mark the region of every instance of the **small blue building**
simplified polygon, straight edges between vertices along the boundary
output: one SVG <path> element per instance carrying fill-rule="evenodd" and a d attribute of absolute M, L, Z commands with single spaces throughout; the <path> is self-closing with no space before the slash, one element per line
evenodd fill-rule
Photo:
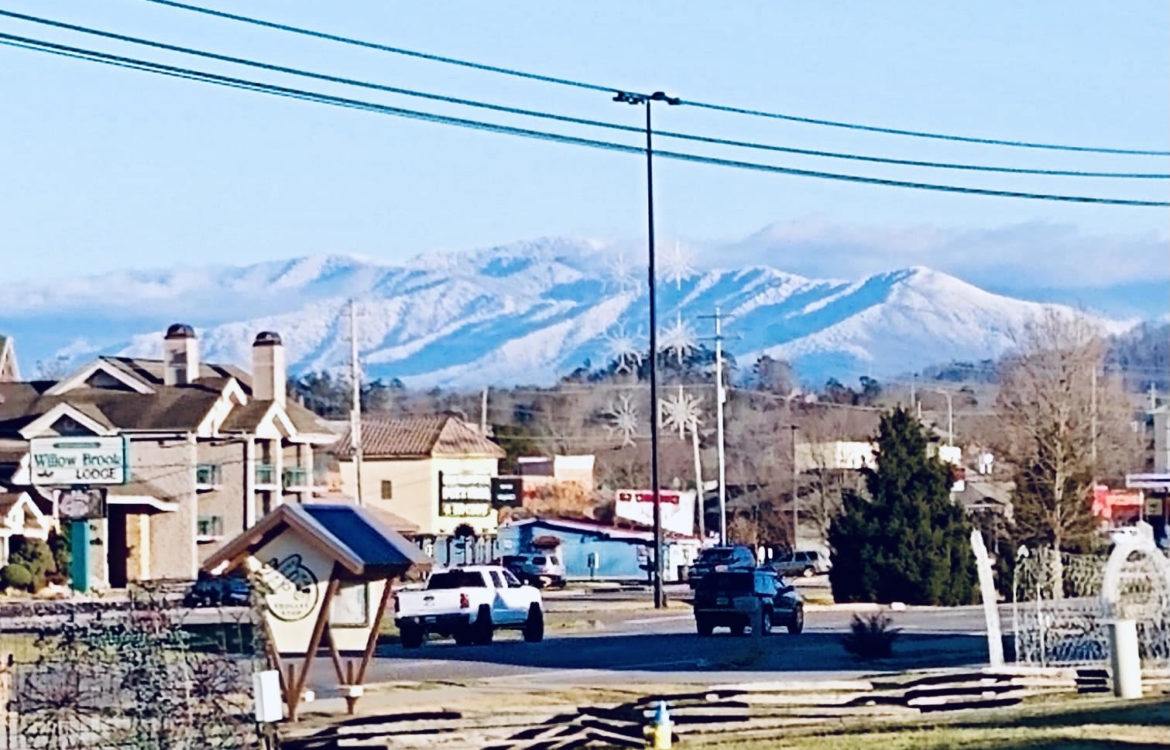
<path fill-rule="evenodd" d="M 553 539 L 560 543 L 556 549 L 565 564 L 566 578 L 570 580 L 587 580 L 648 581 L 652 558 L 653 536 L 649 531 L 624 529 L 585 521 L 561 519 L 534 518 L 514 521 L 499 527 L 497 539 L 499 555 L 532 552 L 539 548 L 547 550 Z M 667 538 L 666 543 L 666 561 L 665 581 L 678 580 L 681 569 L 691 562 L 698 549 L 698 540 L 687 538 Z"/>

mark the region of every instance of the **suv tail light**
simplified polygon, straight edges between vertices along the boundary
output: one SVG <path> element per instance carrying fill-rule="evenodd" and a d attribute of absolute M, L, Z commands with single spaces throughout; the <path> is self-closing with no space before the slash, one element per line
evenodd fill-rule
<path fill-rule="evenodd" d="M 460 593 L 460 609 L 466 609 L 470 607 L 470 603 L 468 595 L 465 593 Z"/>

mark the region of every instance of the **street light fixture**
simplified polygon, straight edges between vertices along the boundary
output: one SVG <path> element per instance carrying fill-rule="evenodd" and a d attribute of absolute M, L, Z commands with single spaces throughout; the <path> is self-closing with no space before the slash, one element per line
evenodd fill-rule
<path fill-rule="evenodd" d="M 665 597 L 663 587 L 663 575 L 664 571 L 658 457 L 657 333 L 654 213 L 653 207 L 652 132 L 651 106 L 653 102 L 664 102 L 669 105 L 679 105 L 681 100 L 659 91 L 649 95 L 622 91 L 618 91 L 612 99 L 616 102 L 645 106 L 645 121 L 647 181 L 649 316 L 650 360 L 651 440 L 651 479 L 653 502 L 653 527 L 655 552 L 654 595 L 655 608 L 665 608 Z"/>

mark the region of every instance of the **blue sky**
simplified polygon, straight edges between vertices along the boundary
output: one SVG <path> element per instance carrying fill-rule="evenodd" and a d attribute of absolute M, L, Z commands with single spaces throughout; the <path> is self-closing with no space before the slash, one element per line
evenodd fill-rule
<path fill-rule="evenodd" d="M 584 236 L 634 244 L 644 236 L 644 164 L 637 156 L 593 151 L 331 108 L 0 47 L 0 248 L 8 278 L 39 280 L 125 268 L 246 262 L 328 252 L 356 253 L 390 260 L 549 235 Z M 1170 142 L 1170 5 L 1161 0 L 1114 2 L 644 2 L 512 3 L 267 0 L 224 3 L 206 5 L 391 44 L 612 85 L 811 116 L 990 137 L 1166 149 Z M 693 243 L 715 265 L 726 247 L 750 248 L 747 259 L 803 272 L 844 276 L 916 263 L 936 266 L 994 288 L 1036 294 L 1123 286 L 1165 308 L 1162 283 L 1170 273 L 1170 223 L 1165 209 L 1101 207 L 928 194 L 659 161 L 656 167 L 657 220 L 661 235 Z M 7 0 L 5 8 L 191 46 L 431 91 L 638 125 L 641 112 L 599 94 L 516 80 L 256 29 L 134 0 Z M 728 137 L 897 157 L 1058 168 L 1169 170 L 1170 160 L 991 148 L 848 132 L 677 107 L 657 113 L 658 125 Z M 815 169 L 1007 189 L 1167 199 L 1167 183 L 954 174 L 704 148 L 705 153 Z M 1 31 L 253 77 L 254 72 L 0 20 Z M 609 134 L 549 125 L 333 86 L 312 88 L 415 108 L 594 136 Z M 797 234 L 812 242 L 743 244 L 741 240 Z M 298 80 L 267 74 L 268 81 L 298 85 Z"/>

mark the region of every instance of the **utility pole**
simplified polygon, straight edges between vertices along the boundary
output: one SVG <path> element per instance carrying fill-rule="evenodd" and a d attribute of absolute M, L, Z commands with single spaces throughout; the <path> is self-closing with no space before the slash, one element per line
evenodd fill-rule
<path fill-rule="evenodd" d="M 916 389 L 918 376 L 916 372 L 912 376 L 910 387 L 910 404 L 912 409 L 916 409 L 917 397 Z"/>
<path fill-rule="evenodd" d="M 700 317 L 714 320 L 715 334 L 712 339 L 715 345 L 716 425 L 717 435 L 718 497 L 720 514 L 719 535 L 720 545 L 727 545 L 726 525 L 726 472 L 724 426 L 724 405 L 726 401 L 726 392 L 723 375 L 723 348 L 722 317 L 720 308 L 716 306 L 714 315 Z"/>
<path fill-rule="evenodd" d="M 485 385 L 482 391 L 481 404 L 480 427 L 481 435 L 487 437 L 487 421 L 488 395 L 489 387 Z"/>
<path fill-rule="evenodd" d="M 792 470 L 791 474 L 792 486 L 792 500 L 793 504 L 792 515 L 792 552 L 796 553 L 798 545 L 798 478 L 797 455 L 797 435 L 798 427 L 794 422 L 790 426 L 790 430 L 792 445 L 791 450 Z"/>
<path fill-rule="evenodd" d="M 666 606 L 663 584 L 664 568 L 658 454 L 659 412 L 657 390 L 657 335 L 655 245 L 653 195 L 652 102 L 663 101 L 670 105 L 680 104 L 679 98 L 669 97 L 661 91 L 648 95 L 618 91 L 612 100 L 633 105 L 643 105 L 645 110 L 648 237 L 648 280 L 650 359 L 651 443 L 651 478 L 653 502 L 654 564 L 654 608 L 662 608 Z"/>
<path fill-rule="evenodd" d="M 362 482 L 362 463 L 363 459 L 362 444 L 361 404 L 360 396 L 361 390 L 361 374 L 358 353 L 356 314 L 356 299 L 351 299 L 349 307 L 350 359 L 352 394 L 352 402 L 350 419 L 351 423 L 351 444 L 355 469 L 356 492 L 355 498 L 359 507 L 364 505 Z"/>
<path fill-rule="evenodd" d="M 949 391 L 942 389 L 936 389 L 934 391 L 945 397 L 947 403 L 948 425 L 948 446 L 954 446 L 953 399 L 953 394 Z"/>

